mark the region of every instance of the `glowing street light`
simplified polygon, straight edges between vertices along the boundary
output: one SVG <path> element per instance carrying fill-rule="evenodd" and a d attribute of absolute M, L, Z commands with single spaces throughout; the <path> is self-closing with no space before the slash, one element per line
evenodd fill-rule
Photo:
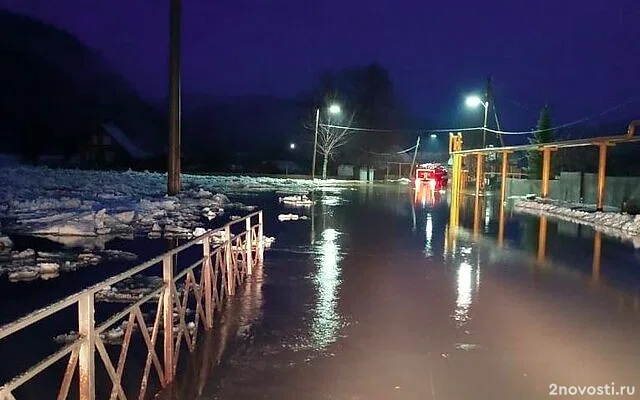
<path fill-rule="evenodd" d="M 433 132 L 430 136 L 431 139 L 436 139 L 437 137 L 438 136 L 434 133 Z"/>
<path fill-rule="evenodd" d="M 483 101 L 479 96 L 475 95 L 471 95 L 466 98 L 465 102 L 468 107 L 475 108 L 481 105 L 484 107 L 484 112 L 483 135 L 483 139 L 482 148 L 486 147 L 487 120 L 489 103 L 488 101 Z"/>
<path fill-rule="evenodd" d="M 320 108 L 317 108 L 316 111 L 315 132 L 313 157 L 312 164 L 312 180 L 316 179 L 315 178 L 316 154 L 317 152 L 317 141 L 319 124 L 320 116 Z M 341 107 L 337 104 L 331 104 L 328 108 L 329 114 L 339 114 L 341 111 Z"/>
<path fill-rule="evenodd" d="M 296 146 L 295 143 L 290 143 L 289 148 L 292 150 L 294 150 Z"/>

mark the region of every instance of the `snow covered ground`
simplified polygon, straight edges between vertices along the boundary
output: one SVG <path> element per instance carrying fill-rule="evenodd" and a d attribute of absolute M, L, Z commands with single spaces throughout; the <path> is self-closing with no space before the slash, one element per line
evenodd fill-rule
<path fill-rule="evenodd" d="M 42 236 L 71 248 L 84 248 L 84 254 L 93 254 L 97 257 L 104 257 L 105 243 L 117 237 L 130 237 L 143 234 L 150 238 L 173 237 L 189 238 L 202 234 L 207 222 L 224 215 L 228 217 L 255 210 L 256 206 L 230 202 L 226 194 L 232 194 L 273 191 L 286 195 L 283 199 L 301 205 L 309 202 L 305 194 L 314 188 L 338 188 L 354 183 L 348 181 L 287 179 L 264 177 L 182 175 L 183 189 L 178 196 L 166 196 L 166 174 L 129 171 L 125 172 L 70 170 L 13 165 L 0 165 L 0 268 L 0 274 L 5 273 L 17 280 L 44 278 L 83 264 L 76 259 L 80 254 L 59 254 L 54 256 L 29 249 L 29 255 L 11 251 L 13 245 L 7 234 Z"/>
<path fill-rule="evenodd" d="M 640 215 L 632 215 L 615 211 L 594 212 L 584 211 L 584 206 L 579 208 L 563 202 L 544 200 L 538 198 L 534 199 L 528 198 L 516 200 L 514 210 L 537 215 L 543 214 L 555 217 L 567 221 L 587 225 L 606 234 L 625 240 L 632 241 L 635 248 L 640 248 Z"/>

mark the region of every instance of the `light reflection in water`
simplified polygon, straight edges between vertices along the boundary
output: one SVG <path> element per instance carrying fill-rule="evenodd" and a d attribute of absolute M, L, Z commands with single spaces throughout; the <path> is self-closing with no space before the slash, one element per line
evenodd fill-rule
<path fill-rule="evenodd" d="M 464 324 L 469 318 L 469 309 L 472 303 L 472 267 L 468 262 L 462 261 L 459 266 L 457 278 L 457 291 L 456 308 L 453 318 L 459 324 Z"/>
<path fill-rule="evenodd" d="M 426 226 L 425 230 L 426 240 L 425 249 L 425 253 L 427 257 L 431 257 L 433 255 L 432 248 L 433 225 L 431 213 L 427 213 L 426 220 Z"/>
<path fill-rule="evenodd" d="M 337 290 L 340 283 L 340 268 L 339 263 L 341 259 L 339 243 L 338 245 L 337 241 L 339 234 L 335 229 L 328 228 L 323 231 L 317 249 L 317 271 L 314 281 L 317 288 L 318 296 L 317 303 L 314 311 L 314 315 L 311 332 L 313 346 L 319 348 L 323 348 L 335 341 L 339 332 L 340 326 L 340 317 L 337 311 Z"/>

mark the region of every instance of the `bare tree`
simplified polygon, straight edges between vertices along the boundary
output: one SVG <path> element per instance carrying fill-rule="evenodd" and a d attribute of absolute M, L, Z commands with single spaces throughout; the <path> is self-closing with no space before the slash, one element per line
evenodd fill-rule
<path fill-rule="evenodd" d="M 338 126 L 330 124 L 324 124 L 320 123 L 318 127 L 317 150 L 323 157 L 322 175 L 322 179 L 326 179 L 328 162 L 329 158 L 333 158 L 337 150 L 348 142 L 354 131 L 351 127 L 353 122 L 354 114 L 351 114 L 347 124 Z M 314 125 L 311 129 L 315 129 Z"/>

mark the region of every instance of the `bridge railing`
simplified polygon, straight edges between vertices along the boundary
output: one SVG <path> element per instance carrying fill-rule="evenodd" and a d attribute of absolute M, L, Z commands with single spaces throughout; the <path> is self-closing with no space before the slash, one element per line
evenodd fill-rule
<path fill-rule="evenodd" d="M 215 314 L 227 297 L 232 296 L 246 277 L 252 275 L 253 267 L 262 263 L 264 250 L 262 211 L 257 211 L 202 235 L 176 248 L 137 266 L 0 327 L 0 345 L 8 337 L 25 329 L 44 319 L 52 317 L 73 306 L 77 307 L 77 338 L 4 384 L 0 388 L 0 400 L 16 399 L 15 392 L 51 366 L 66 359 L 67 363 L 56 398 L 67 399 L 73 381 L 78 383 L 80 400 L 96 399 L 96 388 L 111 387 L 109 399 L 123 399 L 137 397 L 132 393 L 124 393 L 123 376 L 133 332 L 143 337 L 146 359 L 137 395 L 139 399 L 145 399 L 150 377 L 156 376 L 161 388 L 173 382 L 183 341 L 190 352 L 194 350 L 200 326 L 207 330 L 212 329 Z M 96 294 L 137 275 L 148 273 L 159 266 L 162 270 L 162 284 L 148 291 L 100 324 L 96 324 L 95 312 Z M 126 320 L 117 363 L 113 362 L 105 344 L 104 334 L 117 323 Z M 177 256 L 197 246 L 202 246 L 202 256 L 176 274 Z M 106 382 L 96 382 L 96 365 L 101 361 L 110 379 Z M 151 309 L 152 321 L 146 320 L 142 308 Z M 195 312 L 189 315 L 187 305 L 195 306 Z"/>

